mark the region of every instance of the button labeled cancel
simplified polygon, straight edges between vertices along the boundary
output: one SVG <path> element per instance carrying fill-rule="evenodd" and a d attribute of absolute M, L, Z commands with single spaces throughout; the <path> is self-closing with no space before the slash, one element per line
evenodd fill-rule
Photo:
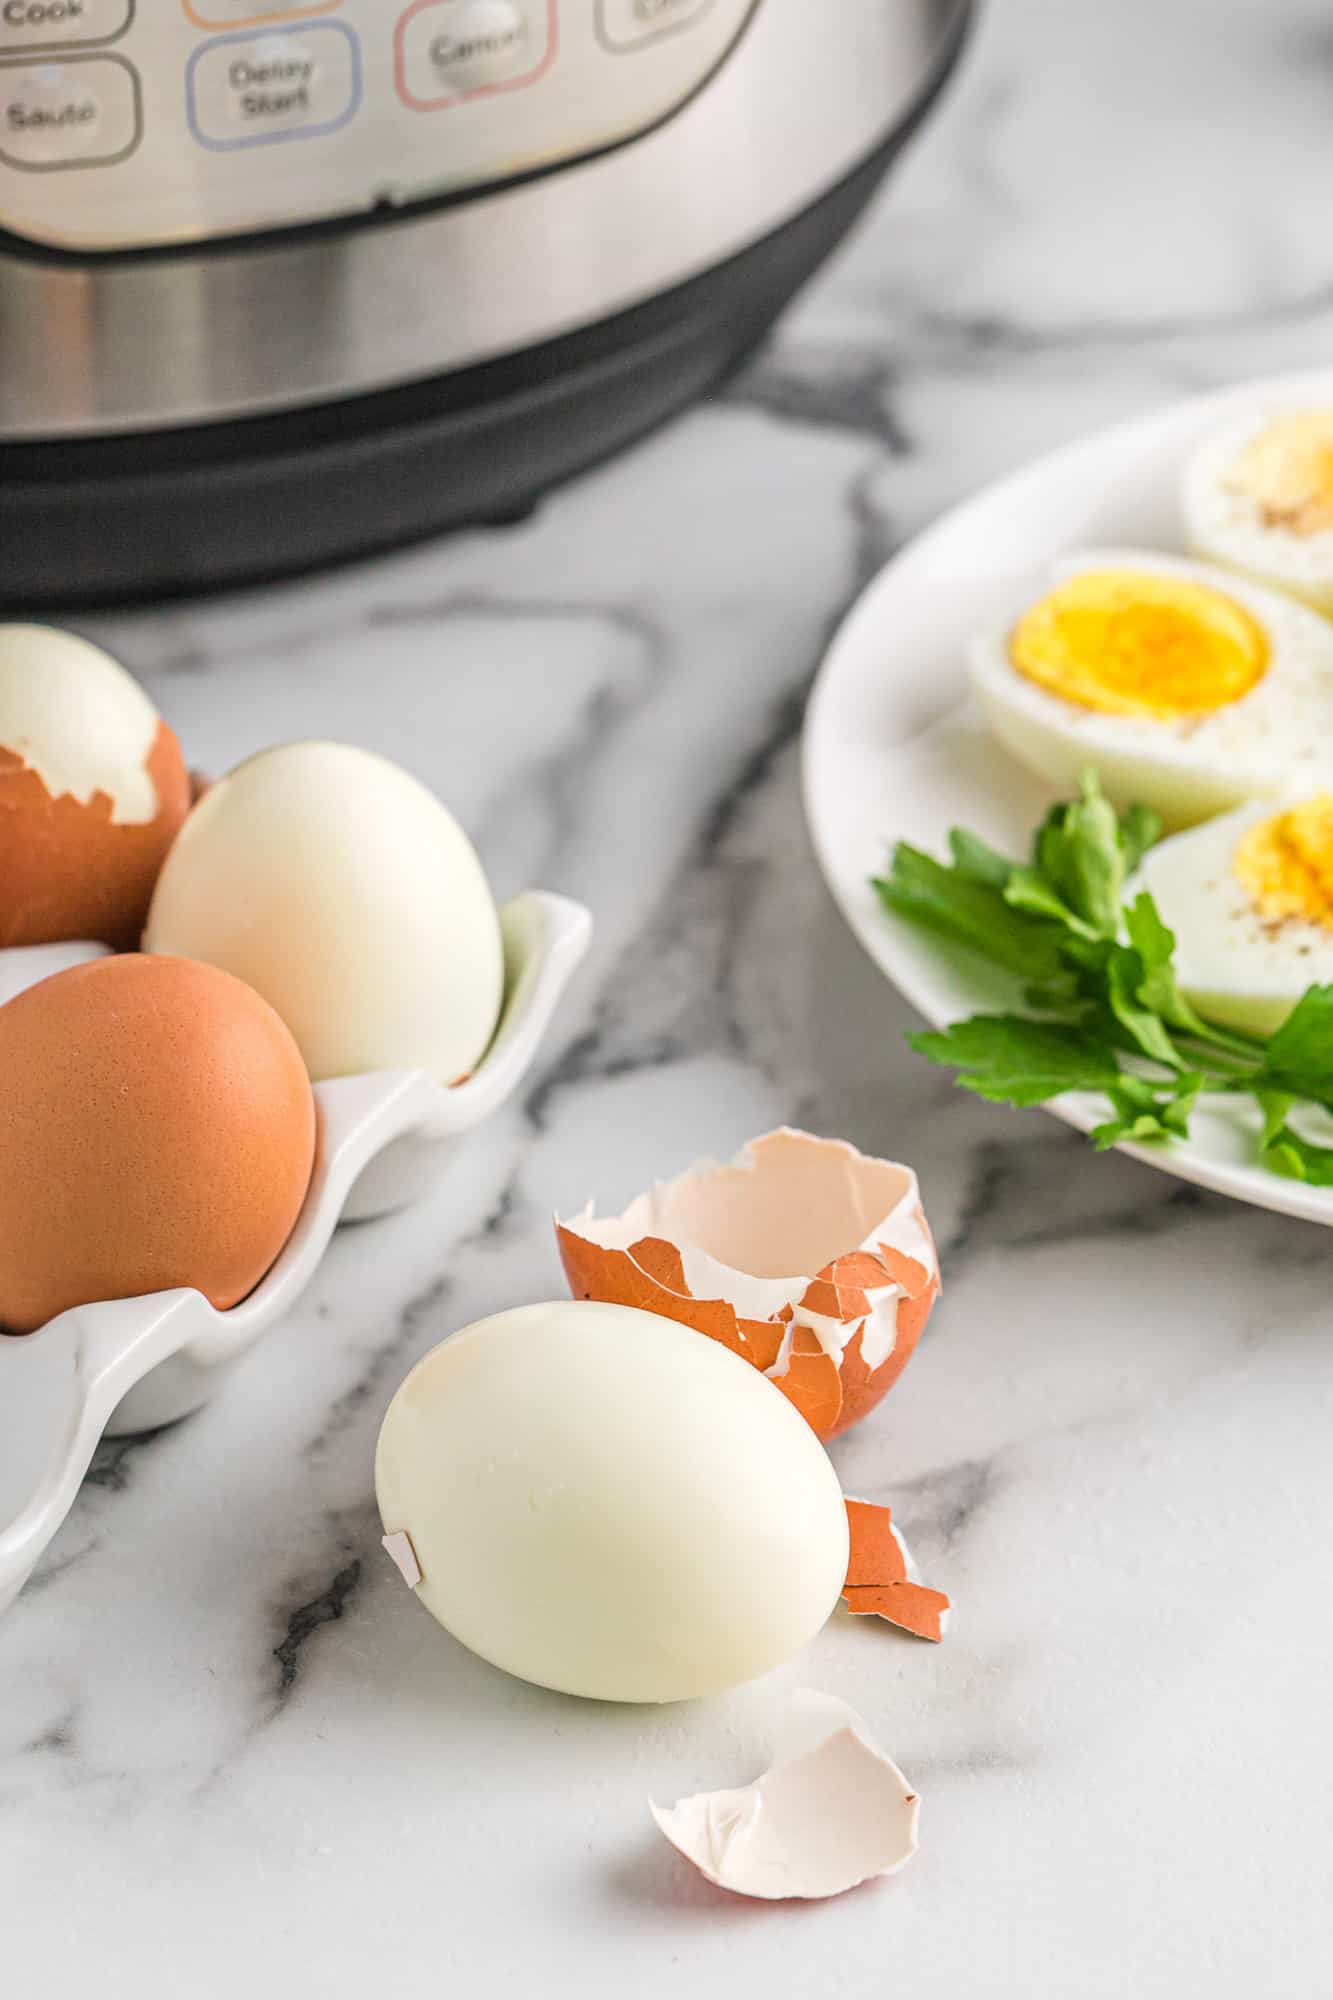
<path fill-rule="evenodd" d="M 108 57 L 19 65 L 0 65 L 0 161 L 34 172 L 109 164 L 126 156 L 138 142 L 142 129 L 137 75 L 128 62 Z"/>
<path fill-rule="evenodd" d="M 4 0 L 0 7 L 0 53 L 22 48 L 59 45 L 95 44 L 112 41 L 128 27 L 133 11 L 132 0 Z"/>
<path fill-rule="evenodd" d="M 549 0 L 419 0 L 401 19 L 396 30 L 398 91 L 413 109 L 436 109 L 476 91 L 505 88 L 537 78 L 553 55 L 553 33 Z"/>
<path fill-rule="evenodd" d="M 323 23 L 295 31 L 220 37 L 198 49 L 188 69 L 189 116 L 196 136 L 208 148 L 226 150 L 280 140 L 316 137 L 334 130 L 352 118 L 361 97 L 360 68 L 355 36 L 341 24 Z"/>
<path fill-rule="evenodd" d="M 522 7 L 513 0 L 467 0 L 441 9 L 439 17 L 444 24 L 432 33 L 426 51 L 438 79 L 447 88 L 466 89 L 504 78 L 530 65 L 528 26 Z"/>

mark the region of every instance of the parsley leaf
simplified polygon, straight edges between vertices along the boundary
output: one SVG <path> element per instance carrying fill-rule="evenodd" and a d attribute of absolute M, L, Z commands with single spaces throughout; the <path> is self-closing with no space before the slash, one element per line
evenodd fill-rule
<path fill-rule="evenodd" d="M 933 1061 L 959 1069 L 958 1084 L 989 1100 L 1021 1106 L 1039 1104 L 1070 1089 L 1108 1090 L 1116 1085 L 1121 1074 L 1113 1053 L 1075 1028 L 1011 1015 L 977 1015 L 941 1031 L 909 1034 L 909 1045 Z"/>
<path fill-rule="evenodd" d="M 1126 855 L 1118 817 L 1101 792 L 1095 771 L 1083 772 L 1079 799 L 1052 808 L 1034 838 L 1033 866 L 1078 921 L 1096 935 L 1115 937 L 1119 926 L 1121 892 L 1126 874 Z"/>
<path fill-rule="evenodd" d="M 1189 1116 L 1205 1080 L 1199 1073 L 1183 1073 L 1164 1089 L 1128 1072 L 1122 1072 L 1120 1082 L 1108 1092 L 1114 1116 L 1091 1130 L 1090 1138 L 1100 1151 L 1124 1140 L 1147 1142 L 1187 1136 Z"/>
<path fill-rule="evenodd" d="M 1137 870 L 1145 854 L 1162 836 L 1162 823 L 1159 815 L 1151 808 L 1141 804 L 1131 804 L 1120 817 L 1120 832 L 1126 877 L 1132 876 Z"/>
<path fill-rule="evenodd" d="M 992 848 L 978 836 L 956 827 L 948 835 L 954 870 L 968 880 L 1004 890 L 1015 870 L 1015 863 Z"/>
<path fill-rule="evenodd" d="M 1137 994 L 1143 1005 L 1158 1013 L 1168 1025 L 1187 1035 L 1206 1040 L 1214 1034 L 1179 990 L 1173 960 L 1176 938 L 1163 920 L 1150 893 L 1143 891 L 1124 910 L 1125 933 L 1142 961 L 1143 973 Z"/>
<path fill-rule="evenodd" d="M 1256 1090 L 1284 1092 L 1327 1105 L 1333 1104 L 1333 985 L 1312 986 L 1267 1044 L 1259 1074 L 1255 1080 Z"/>
<path fill-rule="evenodd" d="M 946 934 L 978 950 L 991 961 L 1023 977 L 1039 981 L 1059 977 L 1059 928 L 1011 909 L 1000 890 L 950 868 L 904 842 L 894 849 L 890 873 L 873 884 L 885 905 L 897 913 Z"/>
<path fill-rule="evenodd" d="M 1320 1146 L 1306 1139 L 1284 1123 L 1273 1137 L 1261 1147 L 1262 1162 L 1273 1172 L 1317 1186 L 1333 1186 L 1333 1147 Z"/>
<path fill-rule="evenodd" d="M 1038 866 L 1019 866 L 1012 868 L 1004 893 L 1005 901 L 1012 907 L 1055 920 L 1084 938 L 1096 938 L 1099 934 L 1096 929 L 1079 916 L 1055 889 L 1049 877 Z"/>
<path fill-rule="evenodd" d="M 1112 1013 L 1138 1050 L 1150 1059 L 1176 1069 L 1184 1066 L 1161 1015 L 1140 998 L 1146 974 L 1141 953 L 1128 946 L 1114 944 L 1109 947 L 1104 974 L 1107 1001 Z"/>
<path fill-rule="evenodd" d="M 1110 1113 L 1091 1133 L 1096 1146 L 1187 1137 L 1192 1109 L 1204 1091 L 1250 1094 L 1264 1114 L 1259 1156 L 1273 1172 L 1333 1187 L 1333 1148 L 1306 1137 L 1289 1116 L 1302 1102 L 1333 1110 L 1333 985 L 1312 987 L 1269 1041 L 1205 1021 L 1180 988 L 1174 963 L 1175 939 L 1146 890 L 1125 903 L 1125 888 L 1161 829 L 1155 813 L 1137 805 L 1118 815 L 1101 792 L 1095 771 L 1084 772 L 1076 800 L 1052 807 L 1034 835 L 1028 862 L 1010 860 L 973 833 L 953 830 L 948 865 L 905 843 L 895 849 L 889 874 L 875 885 L 887 909 L 961 942 L 1023 981 L 1024 1000 L 1041 1016 L 978 1015 L 938 1033 L 910 1034 L 909 1043 L 929 1060 L 957 1069 L 960 1085 L 991 1101 L 1034 1106 L 1072 1089 L 1101 1092 Z"/>

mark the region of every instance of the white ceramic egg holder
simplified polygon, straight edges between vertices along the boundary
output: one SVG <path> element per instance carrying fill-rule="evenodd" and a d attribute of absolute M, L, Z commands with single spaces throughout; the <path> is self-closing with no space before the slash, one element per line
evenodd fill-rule
<path fill-rule="evenodd" d="M 455 1142 L 505 1102 L 528 1069 L 567 981 L 587 948 L 592 920 L 581 904 L 535 891 L 516 898 L 502 909 L 507 993 L 496 1037 L 474 1075 L 448 1090 L 420 1070 L 382 1071 L 315 1085 L 320 1137 L 311 1185 L 295 1229 L 274 1266 L 244 1302 L 221 1313 L 192 1288 L 99 1303 L 66 1311 L 31 1336 L 0 1336 L 0 1612 L 13 1602 L 68 1513 L 100 1437 L 153 1429 L 190 1413 L 210 1398 L 242 1355 L 290 1310 L 316 1269 L 339 1221 L 363 1219 L 405 1206 L 427 1190 Z M 101 947 L 73 945 L 0 952 L 0 1003 L 62 967 L 101 955 Z"/>

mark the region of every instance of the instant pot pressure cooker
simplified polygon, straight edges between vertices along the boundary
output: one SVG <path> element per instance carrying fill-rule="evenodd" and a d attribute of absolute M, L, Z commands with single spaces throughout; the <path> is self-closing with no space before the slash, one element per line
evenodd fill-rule
<path fill-rule="evenodd" d="M 30 605 L 207 586 L 330 560 L 452 524 L 510 517 L 556 480 L 654 424 L 740 356 L 849 225 L 946 73 L 959 44 L 970 0 L 324 0 L 0 0 L 0 598 Z"/>

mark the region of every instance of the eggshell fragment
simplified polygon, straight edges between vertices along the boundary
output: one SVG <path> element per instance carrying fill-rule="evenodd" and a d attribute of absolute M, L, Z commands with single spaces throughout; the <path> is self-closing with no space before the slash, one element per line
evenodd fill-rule
<path fill-rule="evenodd" d="M 97 940 L 121 949 L 137 945 L 159 869 L 190 807 L 190 782 L 176 737 L 132 678 L 103 650 L 71 633 L 36 625 L 0 624 L 0 949 L 80 939 Z"/>
<path fill-rule="evenodd" d="M 850 1499 L 845 1502 L 849 1526 L 850 1552 L 847 1576 L 842 1595 L 843 1602 L 854 1615 L 875 1615 L 915 1635 L 937 1642 L 942 1638 L 951 1602 L 945 1594 L 921 1585 L 905 1543 L 892 1522 L 890 1508 Z"/>
<path fill-rule="evenodd" d="M 860 1716 L 835 1697 L 801 1690 L 776 1763 L 750 1786 L 688 1797 L 669 1809 L 650 1804 L 654 1819 L 668 1840 L 711 1882 L 734 1893 L 757 1899 L 818 1899 L 840 1894 L 870 1879 L 897 1873 L 916 1853 L 919 1797 L 897 1765 L 873 1743 Z"/>
<path fill-rule="evenodd" d="M 568 1282 L 575 1296 L 635 1306 L 679 1320 L 743 1356 L 775 1382 L 823 1440 L 841 1433 L 872 1409 L 900 1375 L 917 1343 L 940 1287 L 938 1261 L 912 1169 L 863 1155 L 849 1144 L 782 1127 L 749 1143 L 727 1168 L 707 1161 L 637 1197 L 621 1215 L 598 1218 L 591 1205 L 571 1222 L 556 1221 L 557 1239 Z"/>
<path fill-rule="evenodd" d="M 382 1545 L 410 1589 L 416 1589 L 423 1580 L 423 1573 L 410 1535 L 403 1530 L 381 1536 Z"/>

